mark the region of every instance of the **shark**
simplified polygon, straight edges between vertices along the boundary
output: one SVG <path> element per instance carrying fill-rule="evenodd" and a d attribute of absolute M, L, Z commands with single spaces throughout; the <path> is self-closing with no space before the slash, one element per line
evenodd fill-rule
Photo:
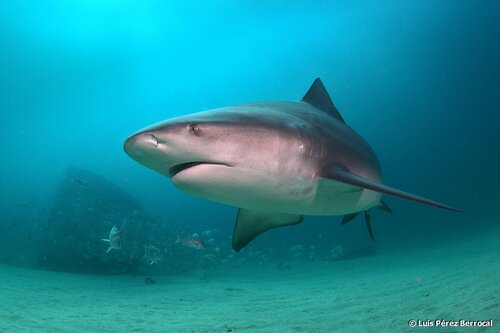
<path fill-rule="evenodd" d="M 273 228 L 301 224 L 304 215 L 321 216 L 343 215 L 342 224 L 346 224 L 362 212 L 370 237 L 374 240 L 370 211 L 376 208 L 392 213 L 391 209 L 382 199 L 383 194 L 397 197 L 451 211 L 461 211 L 451 206 L 385 185 L 382 181 L 381 167 L 376 155 L 367 142 L 347 124 L 333 102 L 320 78 L 316 78 L 302 100 L 289 102 L 258 102 L 218 108 L 172 118 L 145 128 L 130 136 L 124 143 L 124 150 L 135 161 L 169 178 L 177 188 L 189 194 L 238 208 L 233 234 L 232 247 L 237 253 L 258 236 Z"/>

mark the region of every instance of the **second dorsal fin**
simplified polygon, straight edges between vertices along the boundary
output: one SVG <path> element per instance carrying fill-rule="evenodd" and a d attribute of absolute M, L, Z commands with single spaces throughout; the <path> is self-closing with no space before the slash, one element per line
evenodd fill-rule
<path fill-rule="evenodd" d="M 317 108 L 327 112 L 331 114 L 339 120 L 345 123 L 344 119 L 342 117 L 334 105 L 329 95 L 320 78 L 316 78 L 311 86 L 305 95 L 302 99 L 303 102 L 306 102 Z"/>

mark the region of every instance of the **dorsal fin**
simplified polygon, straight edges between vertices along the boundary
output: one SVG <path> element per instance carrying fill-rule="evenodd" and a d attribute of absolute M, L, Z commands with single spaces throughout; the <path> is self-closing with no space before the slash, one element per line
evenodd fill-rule
<path fill-rule="evenodd" d="M 335 116 L 339 120 L 345 123 L 342 117 L 334 105 L 329 95 L 320 78 L 316 78 L 311 86 L 308 91 L 302 99 L 303 102 L 306 102 L 314 106 Z"/>

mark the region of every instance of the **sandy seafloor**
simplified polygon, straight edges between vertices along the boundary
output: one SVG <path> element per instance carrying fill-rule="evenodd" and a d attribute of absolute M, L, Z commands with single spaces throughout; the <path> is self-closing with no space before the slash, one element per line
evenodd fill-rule
<path fill-rule="evenodd" d="M 500 232 L 489 232 L 466 239 L 444 240 L 422 250 L 409 246 L 403 251 L 385 250 L 374 256 L 342 261 L 291 264 L 292 270 L 280 271 L 275 265 L 213 270 L 205 279 L 190 276 L 156 276 L 154 285 L 144 284 L 144 277 L 120 276 L 92 276 L 40 271 L 0 265 L 0 332 L 337 332 L 500 332 Z M 408 328 L 409 319 L 485 320 L 491 319 L 495 322 L 493 328 Z"/>

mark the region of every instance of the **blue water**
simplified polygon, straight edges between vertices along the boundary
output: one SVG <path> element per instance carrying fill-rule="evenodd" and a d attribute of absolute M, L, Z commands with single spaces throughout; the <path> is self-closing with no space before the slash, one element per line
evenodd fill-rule
<path fill-rule="evenodd" d="M 300 99 L 316 76 L 321 78 L 346 122 L 368 141 L 379 157 L 387 184 L 459 207 L 467 213 L 451 213 L 390 197 L 385 199 L 395 212 L 394 216 L 374 212 L 374 230 L 378 246 L 443 242 L 475 232 L 498 227 L 500 133 L 498 129 L 500 104 L 500 3 L 496 1 L 218 1 L 63 1 L 4 1 L 0 3 L 0 201 L 0 220 L 36 224 L 47 219 L 59 186 L 69 165 L 92 171 L 120 187 L 140 202 L 146 212 L 175 230 L 194 232 L 217 228 L 218 237 L 228 242 L 237 210 L 184 194 L 163 177 L 131 160 L 122 150 L 123 141 L 138 129 L 170 117 L 243 102 Z M 335 244 L 371 242 L 361 219 L 341 228 L 338 217 L 308 217 L 300 226 L 270 231 L 251 244 L 255 251 L 275 246 L 287 249 L 297 244 L 328 249 Z"/>
<path fill-rule="evenodd" d="M 0 2 L 0 288 L 6 296 L 0 305 L 0 330 L 18 332 L 33 331 L 254 332 L 387 331 L 407 328 L 407 319 L 457 319 L 498 321 L 499 234 L 500 168 L 500 1 L 475 0 L 259 1 L 138 1 L 28 0 Z M 136 163 L 123 152 L 123 141 L 138 129 L 172 117 L 245 102 L 300 100 L 316 77 L 320 77 L 347 124 L 365 138 L 379 157 L 385 184 L 460 208 L 465 213 L 454 213 L 384 195 L 395 215 L 373 211 L 374 244 L 361 217 L 341 227 L 339 217 L 306 217 L 301 225 L 267 231 L 239 253 L 231 252 L 231 238 L 237 209 L 187 195 L 173 186 L 166 178 Z M 113 225 L 123 226 L 123 247 L 106 253 L 109 244 L 104 241 Z M 198 233 L 208 248 L 199 252 L 175 240 Z M 145 245 L 157 247 L 163 257 L 150 265 L 143 257 Z M 156 286 L 143 283 L 156 280 Z"/>

